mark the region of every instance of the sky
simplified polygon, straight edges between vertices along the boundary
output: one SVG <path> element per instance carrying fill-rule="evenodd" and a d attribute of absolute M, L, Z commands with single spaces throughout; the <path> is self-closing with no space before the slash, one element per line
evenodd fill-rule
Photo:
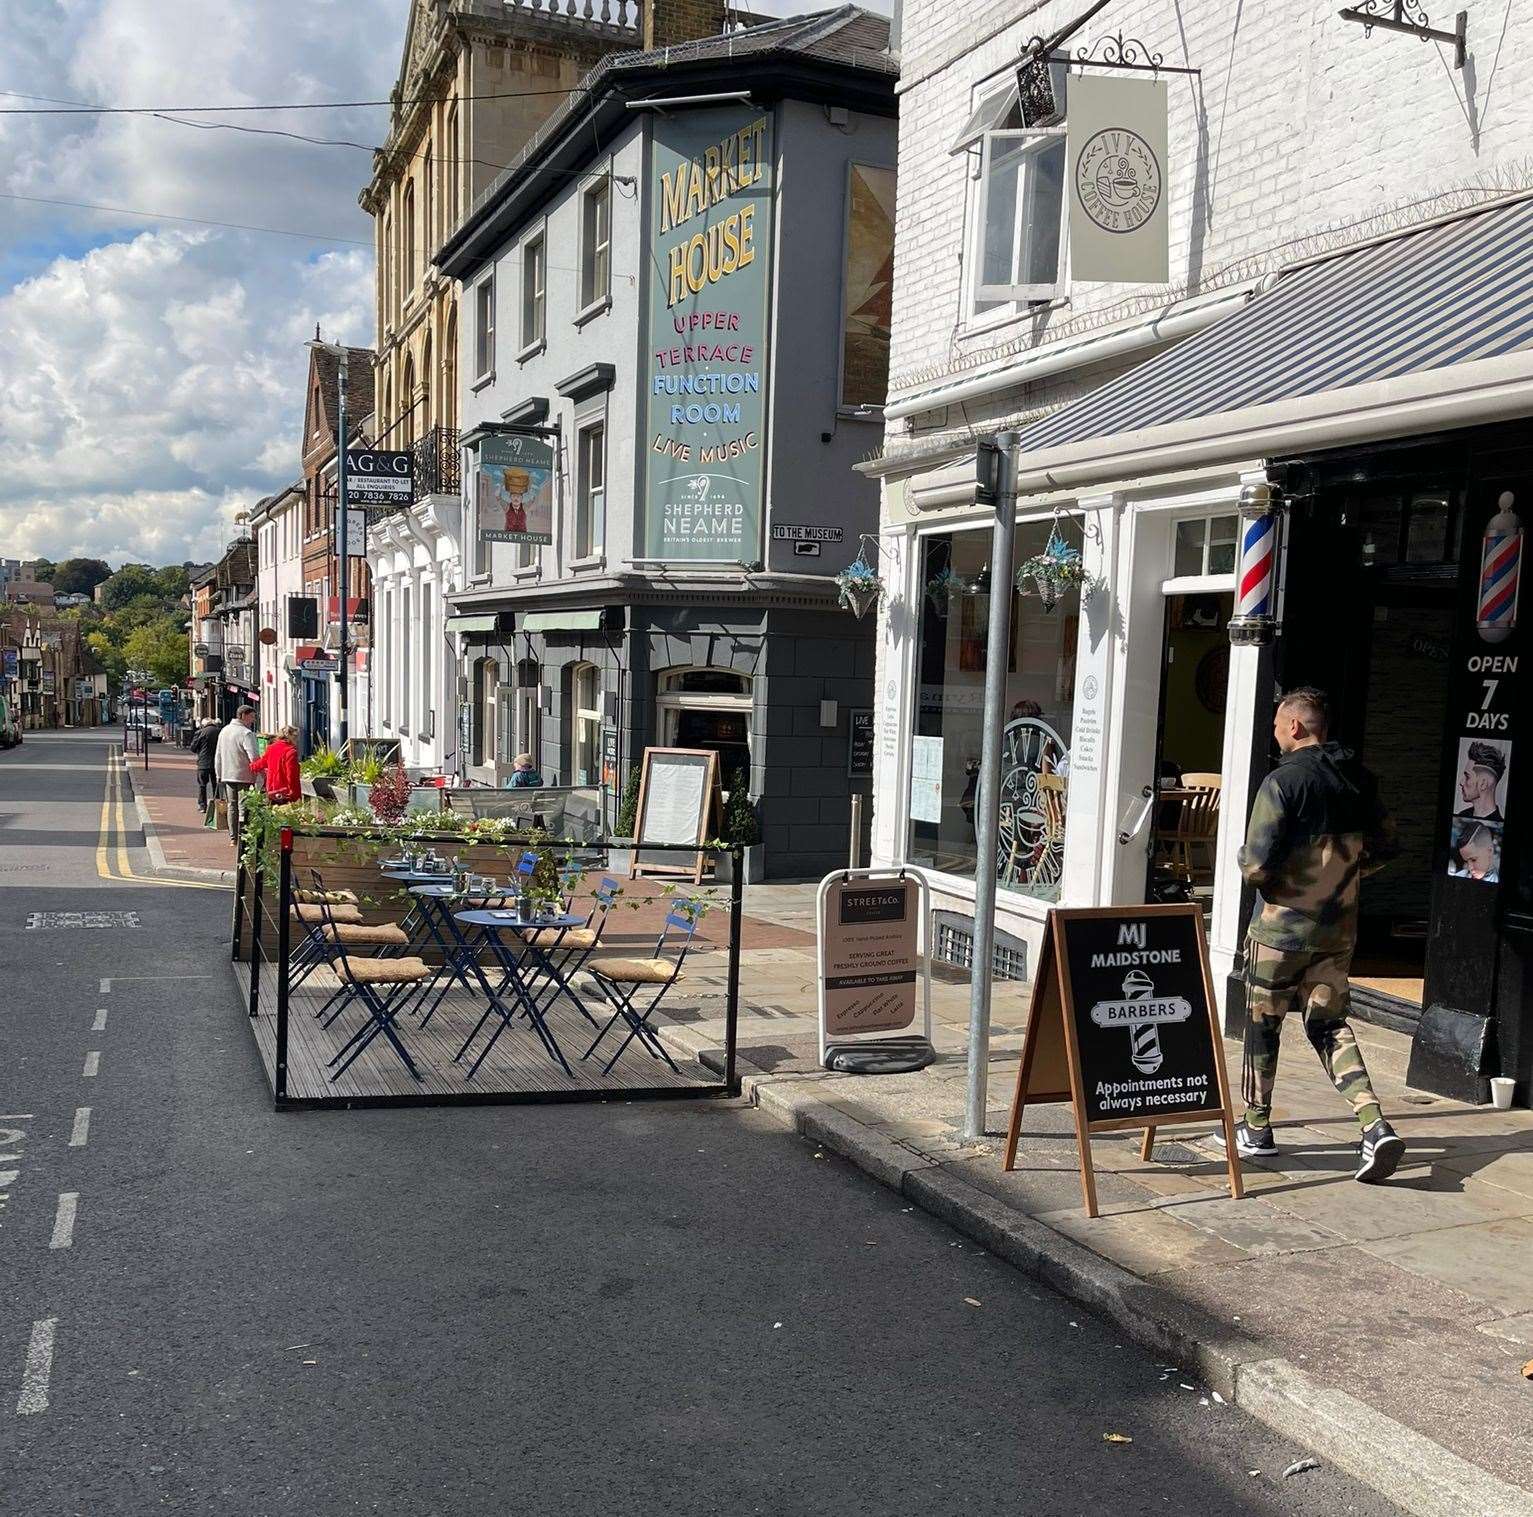
<path fill-rule="evenodd" d="M 297 475 L 307 356 L 304 345 L 318 323 L 327 339 L 367 346 L 374 342 L 372 225 L 355 200 L 371 169 L 369 152 L 228 130 L 219 122 L 379 143 L 387 128 L 385 107 L 199 116 L 195 127 L 146 116 L 3 114 L 53 103 L 165 107 L 383 99 L 396 80 L 408 0 L 5 0 L 6 46 L 0 53 L 0 557 L 104 557 L 110 564 L 214 559 L 235 533 L 235 515 Z M 790 15 L 828 5 L 757 0 L 755 11 Z M 41 201 L 125 208 L 138 214 L 105 214 Z M 195 224 L 222 221 L 265 232 Z"/>

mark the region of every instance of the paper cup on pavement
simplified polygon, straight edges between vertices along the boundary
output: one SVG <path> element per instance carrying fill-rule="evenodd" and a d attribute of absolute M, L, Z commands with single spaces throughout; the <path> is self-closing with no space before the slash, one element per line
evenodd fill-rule
<path fill-rule="evenodd" d="M 1492 1077 L 1490 1081 L 1492 1102 L 1496 1110 L 1510 1110 L 1512 1103 L 1515 1085 L 1515 1079 L 1508 1077 Z"/>

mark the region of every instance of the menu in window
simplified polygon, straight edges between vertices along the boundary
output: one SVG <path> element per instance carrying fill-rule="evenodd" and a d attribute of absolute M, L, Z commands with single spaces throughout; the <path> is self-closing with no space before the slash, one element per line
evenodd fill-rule
<path fill-rule="evenodd" d="M 942 737 L 915 736 L 913 740 L 910 814 L 913 820 L 935 824 L 941 821 L 943 744 Z"/>

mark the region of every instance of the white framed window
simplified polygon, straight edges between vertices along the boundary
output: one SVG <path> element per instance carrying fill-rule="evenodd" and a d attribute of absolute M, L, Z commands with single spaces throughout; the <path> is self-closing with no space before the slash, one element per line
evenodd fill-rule
<path fill-rule="evenodd" d="M 605 543 L 605 424 L 599 421 L 581 429 L 577 435 L 577 479 L 574 533 L 574 557 L 578 559 L 595 557 L 603 554 Z"/>
<path fill-rule="evenodd" d="M 581 270 L 581 306 L 582 310 L 606 298 L 609 290 L 611 222 L 611 180 L 605 176 L 583 193 L 582 200 Z"/>
<path fill-rule="evenodd" d="M 1173 543 L 1171 576 L 1176 580 L 1214 576 L 1230 576 L 1235 572 L 1238 554 L 1239 518 L 1236 512 L 1181 520 L 1176 523 Z"/>
<path fill-rule="evenodd" d="M 541 670 L 536 660 L 524 659 L 516 664 L 514 694 L 514 728 L 509 728 L 516 742 L 513 751 L 507 758 L 508 762 L 520 753 L 529 753 L 533 758 L 535 767 L 541 769 Z"/>
<path fill-rule="evenodd" d="M 601 725 L 601 671 L 593 664 L 576 665 L 572 673 L 572 782 L 582 787 L 598 784 L 599 776 Z"/>
<path fill-rule="evenodd" d="M 420 594 L 420 645 L 422 661 L 419 680 L 419 717 L 416 727 L 417 736 L 425 742 L 435 737 L 435 717 L 433 677 L 436 654 L 433 635 L 433 619 L 434 597 L 430 581 L 423 581 Z"/>
<path fill-rule="evenodd" d="M 476 379 L 484 379 L 492 376 L 495 366 L 495 278 L 492 272 L 475 287 L 475 357 Z"/>
<path fill-rule="evenodd" d="M 520 347 L 525 351 L 544 342 L 546 335 L 546 300 L 547 250 L 546 235 L 541 232 L 523 244 L 521 279 L 522 289 Z"/>
<path fill-rule="evenodd" d="M 1046 301 L 1058 297 L 1063 280 L 1065 245 L 1065 135 L 1062 127 L 1031 130 L 991 130 L 982 137 L 973 250 L 973 310 L 978 315 L 1002 303 Z"/>

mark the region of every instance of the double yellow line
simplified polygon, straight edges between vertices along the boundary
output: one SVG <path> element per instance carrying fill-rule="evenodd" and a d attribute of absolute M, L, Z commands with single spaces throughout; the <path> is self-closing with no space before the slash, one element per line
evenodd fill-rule
<path fill-rule="evenodd" d="M 106 781 L 99 823 L 96 863 L 98 877 L 116 882 L 137 883 L 162 887 L 222 890 L 229 887 L 209 882 L 191 881 L 140 875 L 133 870 L 128 856 L 125 802 L 125 759 L 121 750 L 114 747 L 108 753 Z"/>

